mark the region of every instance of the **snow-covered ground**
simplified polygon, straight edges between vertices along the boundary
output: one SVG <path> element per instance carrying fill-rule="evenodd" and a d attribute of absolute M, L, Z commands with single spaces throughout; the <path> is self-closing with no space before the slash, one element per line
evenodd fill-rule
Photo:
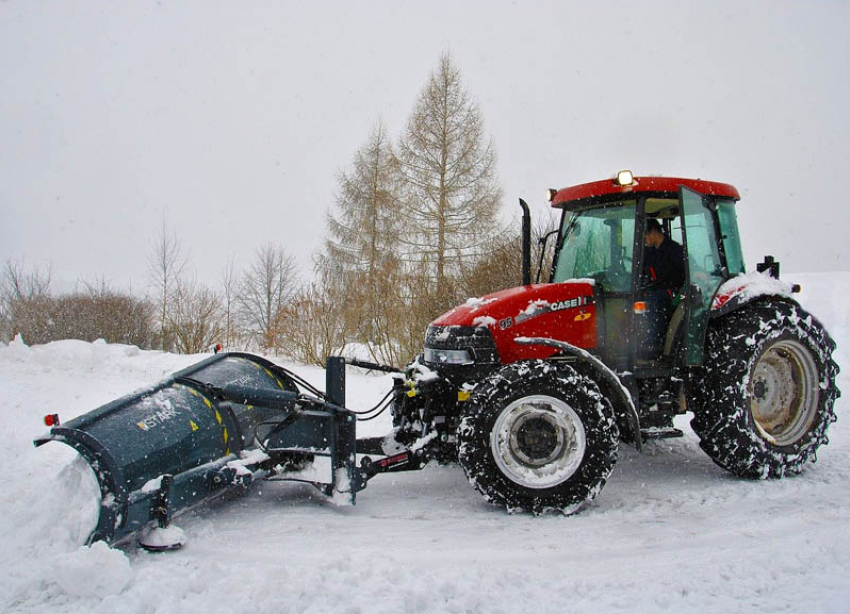
<path fill-rule="evenodd" d="M 58 412 L 65 420 L 158 379 L 200 358 L 141 351 L 133 347 L 66 341 L 33 348 L 17 343 L 0 348 L 2 488 L 0 492 L 0 612 L 140 612 L 315 613 L 464 612 L 475 613 L 652 612 L 847 612 L 850 608 L 850 418 L 847 414 L 850 378 L 842 373 L 838 384 L 848 395 L 837 402 L 838 421 L 830 429 L 830 442 L 801 476 L 778 481 L 755 482 L 733 479 L 702 454 L 684 416 L 678 423 L 686 437 L 649 444 L 642 454 L 625 445 L 608 485 L 589 507 L 572 517 L 512 515 L 490 506 L 469 486 L 458 467 L 431 466 L 420 472 L 377 476 L 359 496 L 356 507 L 335 507 L 309 485 L 265 482 L 241 497 L 231 497 L 204 505 L 178 518 L 189 542 L 181 551 L 154 555 L 133 547 L 79 546 L 91 524 L 90 476 L 75 463 L 73 450 L 55 442 L 35 450 L 30 441 L 44 430 L 42 415 Z M 802 302 L 825 323 L 838 343 L 837 361 L 846 366 L 850 344 L 850 273 L 786 276 L 803 284 Z M 348 371 L 348 400 L 356 408 L 368 408 L 388 390 L 389 379 Z M 363 425 L 361 436 L 387 431 L 389 416 Z M 293 367 L 319 385 L 324 381 L 320 369 Z"/>

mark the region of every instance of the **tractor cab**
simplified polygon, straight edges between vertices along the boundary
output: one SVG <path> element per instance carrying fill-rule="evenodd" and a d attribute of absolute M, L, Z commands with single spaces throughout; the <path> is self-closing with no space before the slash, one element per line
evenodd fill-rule
<path fill-rule="evenodd" d="M 643 376 L 677 367 L 701 365 L 703 358 L 704 339 L 712 300 L 719 286 L 730 277 L 745 272 L 734 206 L 740 195 L 732 185 L 697 180 L 654 177 L 634 177 L 628 172 L 621 172 L 615 179 L 549 191 L 552 206 L 563 210 L 553 261 L 550 282 L 559 283 L 575 280 L 593 280 L 597 319 L 597 345 L 593 352 L 614 369 L 643 371 Z M 674 280 L 659 278 L 651 254 L 662 251 L 648 245 L 648 225 L 660 230 L 668 265 L 682 273 Z"/>

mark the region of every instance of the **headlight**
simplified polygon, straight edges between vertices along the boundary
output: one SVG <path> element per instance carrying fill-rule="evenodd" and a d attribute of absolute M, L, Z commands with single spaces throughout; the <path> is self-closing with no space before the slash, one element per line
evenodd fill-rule
<path fill-rule="evenodd" d="M 452 350 L 444 349 L 424 348 L 424 354 L 425 362 L 433 364 L 444 364 L 461 365 L 472 364 L 474 361 L 468 350 Z"/>

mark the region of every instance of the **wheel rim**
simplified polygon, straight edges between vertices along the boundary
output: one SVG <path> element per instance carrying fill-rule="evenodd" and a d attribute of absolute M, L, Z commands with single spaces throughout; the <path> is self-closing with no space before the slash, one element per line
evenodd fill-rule
<path fill-rule="evenodd" d="M 757 360 L 748 388 L 751 412 L 756 426 L 762 436 L 774 445 L 785 446 L 795 443 L 808 432 L 816 416 L 819 398 L 818 375 L 817 366 L 810 350 L 796 340 L 782 340 L 768 347 Z"/>
<path fill-rule="evenodd" d="M 521 398 L 511 403 L 499 414 L 492 432 L 491 448 L 494 459 L 501 472 L 508 478 L 524 487 L 535 489 L 551 488 L 569 479 L 581 465 L 587 445 L 585 429 L 577 413 L 562 400 L 547 396 L 538 395 Z"/>

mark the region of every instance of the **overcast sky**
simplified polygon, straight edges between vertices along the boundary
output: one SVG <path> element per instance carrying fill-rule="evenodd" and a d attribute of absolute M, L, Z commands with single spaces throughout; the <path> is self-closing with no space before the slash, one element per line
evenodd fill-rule
<path fill-rule="evenodd" d="M 509 214 L 521 196 L 542 212 L 544 190 L 608 177 L 624 167 L 643 174 L 697 177 L 735 184 L 744 196 L 739 211 L 749 269 L 767 252 L 781 259 L 784 271 L 850 270 L 850 206 L 846 202 L 850 145 L 850 2 L 707 1 L 703 2 L 261 2 L 135 2 L 0 0 L 0 261 L 23 258 L 28 267 L 52 265 L 56 285 L 103 277 L 117 287 L 142 292 L 148 287 L 148 263 L 163 222 L 177 234 L 201 280 L 215 285 L 230 258 L 243 267 L 263 243 L 277 243 L 296 256 L 306 277 L 325 232 L 325 214 L 333 202 L 339 172 L 346 169 L 379 117 L 394 136 L 400 135 L 421 88 L 443 52 L 451 51 L 499 154 L 499 174 Z"/>

